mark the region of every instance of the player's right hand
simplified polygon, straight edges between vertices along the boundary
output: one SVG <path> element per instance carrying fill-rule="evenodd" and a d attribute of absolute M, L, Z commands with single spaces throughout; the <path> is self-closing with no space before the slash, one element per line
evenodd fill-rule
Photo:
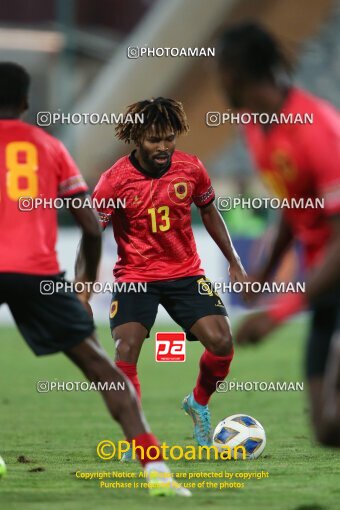
<path fill-rule="evenodd" d="M 91 306 L 89 302 L 88 301 L 84 301 L 81 299 L 80 299 L 83 305 L 90 316 L 91 317 L 93 318 L 93 311 Z"/>
<path fill-rule="evenodd" d="M 91 296 L 91 289 L 90 291 L 91 286 L 90 286 L 87 281 L 85 286 L 84 284 L 84 289 L 82 292 L 78 292 L 77 295 L 78 298 L 81 302 L 91 317 L 93 317 L 93 313 L 90 303 L 89 305 L 89 300 Z M 84 283 L 84 280 L 80 279 L 78 279 L 73 283 L 75 283 L 75 287 L 77 287 L 76 284 L 82 282 L 80 283 Z"/>

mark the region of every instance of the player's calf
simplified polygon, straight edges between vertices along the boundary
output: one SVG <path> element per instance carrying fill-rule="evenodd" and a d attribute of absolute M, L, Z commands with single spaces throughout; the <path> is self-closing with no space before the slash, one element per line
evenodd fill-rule
<path fill-rule="evenodd" d="M 193 396 L 196 402 L 201 405 L 207 405 L 211 396 L 216 390 L 217 381 L 224 380 L 228 373 L 233 356 L 233 349 L 231 333 L 228 319 L 223 316 L 207 316 L 196 322 L 191 331 L 201 342 L 206 348 L 200 359 L 199 366 L 200 370 L 193 393 Z"/>
<path fill-rule="evenodd" d="M 340 447 L 340 424 L 334 419 L 330 420 L 324 412 L 325 408 L 324 393 L 325 386 L 323 377 L 319 376 L 308 379 L 310 380 L 308 382 L 310 397 L 311 415 L 314 432 L 318 442 L 324 446 L 333 447 Z"/>
<path fill-rule="evenodd" d="M 116 387 L 122 387 L 126 389 L 117 391 L 104 390 L 105 386 L 101 391 L 103 397 L 113 418 L 121 424 L 126 436 L 129 440 L 137 435 L 146 432 L 145 420 L 139 408 L 137 397 L 132 385 L 128 380 L 110 360 L 104 351 L 92 338 L 88 338 L 65 353 L 83 372 L 90 381 L 96 382 L 109 383 L 113 382 Z"/>
<path fill-rule="evenodd" d="M 211 423 L 208 405 L 211 395 L 215 392 L 218 381 L 222 380 L 227 376 L 233 356 L 233 350 L 231 334 L 228 319 L 223 316 L 206 316 L 195 323 L 191 331 L 201 342 L 206 347 L 200 359 L 199 366 L 199 374 L 193 392 L 185 398 L 182 405 L 186 413 L 191 416 L 194 423 L 194 436 L 199 445 L 211 445 Z"/>
<path fill-rule="evenodd" d="M 327 446 L 340 447 L 340 332 L 336 332 L 332 338 L 330 348 L 325 374 L 322 391 L 322 401 L 321 424 L 319 434 L 321 442 Z"/>
<path fill-rule="evenodd" d="M 139 400 L 141 397 L 141 390 L 137 370 L 137 363 L 142 345 L 147 334 L 146 328 L 139 323 L 135 322 L 129 322 L 112 329 L 112 336 L 115 342 L 116 349 L 115 356 L 115 360 L 116 364 L 133 385 L 137 393 Z"/>
<path fill-rule="evenodd" d="M 186 496 L 191 496 L 190 492 L 172 479 L 169 468 L 164 464 L 157 439 L 150 431 L 138 403 L 137 396 L 132 385 L 120 370 L 115 367 L 99 344 L 92 338 L 88 338 L 65 353 L 84 373 L 93 382 L 105 382 L 124 383 L 126 388 L 122 391 L 100 390 L 113 418 L 119 422 L 128 440 L 134 440 L 140 461 L 149 480 L 150 473 L 161 471 L 167 474 L 169 485 L 165 486 L 161 483 L 150 489 L 150 494 L 165 496 L 169 495 Z M 158 448 L 159 454 L 152 458 L 148 453 L 153 447 Z M 146 453 L 141 455 L 138 446 Z"/>

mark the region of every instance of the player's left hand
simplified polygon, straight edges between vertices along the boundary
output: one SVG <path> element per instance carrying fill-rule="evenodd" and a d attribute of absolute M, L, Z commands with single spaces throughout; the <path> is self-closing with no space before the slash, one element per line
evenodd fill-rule
<path fill-rule="evenodd" d="M 255 344 L 261 341 L 262 339 L 276 328 L 276 325 L 269 315 L 265 312 L 261 312 L 250 316 L 245 319 L 238 328 L 235 337 L 236 343 L 240 345 L 251 344 Z"/>

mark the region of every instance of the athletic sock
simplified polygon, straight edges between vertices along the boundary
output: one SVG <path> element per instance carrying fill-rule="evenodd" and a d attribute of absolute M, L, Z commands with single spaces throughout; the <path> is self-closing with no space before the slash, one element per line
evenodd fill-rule
<path fill-rule="evenodd" d="M 150 433 L 142 433 L 132 439 L 134 442 L 135 440 L 134 446 L 136 450 L 136 453 L 143 467 L 146 467 L 148 464 L 148 469 L 154 468 L 153 466 L 149 467 L 150 465 L 154 465 L 159 463 L 163 464 L 163 459 L 160 448 L 159 443 L 154 435 Z M 136 448 L 140 446 L 142 448 Z"/>
<path fill-rule="evenodd" d="M 234 352 L 232 348 L 232 352 L 226 356 L 217 356 L 206 350 L 204 352 L 201 357 L 199 365 L 200 370 L 193 393 L 194 398 L 196 402 L 202 405 L 207 405 L 211 395 L 216 391 L 216 383 L 220 380 L 224 380 L 228 373 Z"/>
<path fill-rule="evenodd" d="M 118 368 L 126 375 L 133 385 L 135 389 L 138 396 L 138 399 L 141 400 L 141 390 L 137 372 L 137 365 L 133 363 L 122 361 L 116 361 L 115 363 Z"/>

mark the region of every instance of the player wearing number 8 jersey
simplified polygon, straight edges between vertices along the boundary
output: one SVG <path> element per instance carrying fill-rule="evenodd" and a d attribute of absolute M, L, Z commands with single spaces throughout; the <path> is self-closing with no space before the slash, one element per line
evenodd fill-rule
<path fill-rule="evenodd" d="M 188 125 L 182 105 L 176 101 L 160 97 L 156 99 L 141 101 L 128 107 L 127 113 L 144 115 L 144 123 L 136 124 L 129 123 L 117 125 L 117 134 L 120 139 L 134 143 L 136 147 L 130 154 L 123 157 L 101 176 L 94 192 L 97 203 L 123 198 L 126 207 L 121 209 L 103 206 L 99 208 L 101 222 L 104 228 L 111 222 L 118 247 L 118 259 L 114 269 L 114 275 L 119 282 L 147 282 L 147 294 L 119 292 L 113 294 L 110 317 L 112 334 L 116 344 L 116 363 L 129 376 L 140 396 L 140 386 L 137 374 L 137 363 L 142 344 L 148 335 L 156 317 L 158 305 L 162 304 L 174 320 L 187 332 L 188 338 L 199 340 L 205 348 L 200 361 L 200 371 L 193 392 L 184 399 L 183 406 L 195 423 L 194 436 L 200 445 L 211 444 L 211 432 L 208 402 L 215 390 L 217 381 L 226 377 L 233 355 L 233 350 L 230 329 L 226 311 L 218 295 L 210 291 L 202 295 L 199 291 L 199 286 L 205 279 L 192 232 L 190 207 L 193 202 L 199 209 L 204 225 L 221 250 L 230 265 L 231 280 L 244 281 L 246 275 L 232 243 L 225 225 L 214 204 L 214 193 L 208 173 L 197 157 L 175 150 L 176 136 L 186 132 Z"/>
<path fill-rule="evenodd" d="M 133 389 L 124 376 L 109 359 L 96 338 L 93 319 L 85 308 L 87 292 L 76 296 L 74 292 L 53 289 L 54 284 L 63 282 L 60 273 L 55 250 L 57 227 L 57 216 L 52 202 L 57 196 L 68 197 L 78 195 L 78 201 L 83 200 L 83 207 L 71 208 L 72 213 L 82 229 L 82 241 L 83 265 L 78 267 L 78 281 L 87 282 L 90 288 L 96 278 L 101 249 L 101 229 L 95 213 L 85 201 L 87 187 L 73 161 L 61 143 L 40 129 L 18 120 L 28 106 L 29 75 L 23 68 L 13 63 L 0 63 L 0 225 L 1 233 L 0 256 L 0 306 L 4 303 L 8 305 L 18 327 L 28 344 L 37 355 L 49 354 L 61 351 L 82 370 L 91 382 L 100 383 L 102 395 L 113 418 L 119 422 L 127 438 L 143 448 L 145 455 L 137 448 L 141 463 L 145 469 L 147 479 L 153 482 L 149 492 L 153 495 L 171 495 L 190 496 L 190 492 L 172 479 L 168 468 L 152 447 L 158 446 L 157 440 L 150 432 Z M 47 199 L 52 207 L 35 209 L 30 207 L 29 201 L 19 201 L 25 197 L 31 201 L 38 196 Z M 124 389 L 120 391 L 105 391 L 105 385 L 120 384 Z"/>
<path fill-rule="evenodd" d="M 57 233 L 57 210 L 53 207 L 33 209 L 33 199 L 39 197 L 50 199 L 72 196 L 79 193 L 87 191 L 87 186 L 74 162 L 60 141 L 48 134 L 38 127 L 32 126 L 18 119 L 2 119 L 0 123 L 0 138 L 1 142 L 0 161 L 0 168 L 6 169 L 6 178 L 1 179 L 0 185 L 1 197 L 1 204 L 0 228 L 2 235 L 0 266 L 0 272 L 15 272 L 44 275 L 60 273 L 55 248 Z M 39 235 L 32 240 L 32 231 L 39 231 Z M 22 199 L 27 197 L 27 201 Z"/>

